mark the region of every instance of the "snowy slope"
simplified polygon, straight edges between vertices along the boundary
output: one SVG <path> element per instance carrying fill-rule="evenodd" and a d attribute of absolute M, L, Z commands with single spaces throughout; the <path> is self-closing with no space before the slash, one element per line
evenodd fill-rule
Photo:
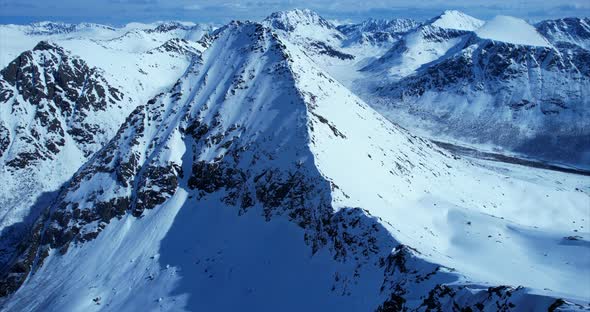
<path fill-rule="evenodd" d="M 181 22 L 156 22 L 151 24 L 131 23 L 117 28 L 104 25 L 87 23 L 73 24 L 49 22 L 42 22 L 26 25 L 0 25 L 0 43 L 2 47 L 0 54 L 0 66 L 4 67 L 22 52 L 33 48 L 38 42 L 43 40 L 56 42 L 62 45 L 71 40 L 78 41 L 82 40 L 91 41 L 109 48 L 130 52 L 144 52 L 160 45 L 169 40 L 174 38 L 197 41 L 205 34 L 214 29 L 210 25 Z M 73 53 L 83 53 L 82 49 Z M 84 46 L 85 50 L 94 47 Z"/>
<path fill-rule="evenodd" d="M 552 43 L 557 46 L 561 45 L 572 44 L 576 45 L 587 50 L 590 50 L 590 18 L 564 18 L 562 19 L 541 21 L 535 25 L 538 31 Z"/>
<path fill-rule="evenodd" d="M 340 82 L 350 87 L 353 81 L 363 76 L 358 70 L 370 64 L 385 53 L 401 38 L 406 34 L 420 25 L 416 22 L 408 19 L 380 20 L 369 19 L 358 24 L 346 24 L 337 26 L 322 17 L 314 11 L 296 9 L 288 11 L 276 12 L 267 17 L 262 23 L 266 26 L 273 28 L 282 39 L 300 47 L 315 63 L 333 76 Z"/>
<path fill-rule="evenodd" d="M 389 49 L 384 55 L 365 66 L 362 70 L 367 73 L 369 79 L 382 80 L 385 78 L 396 81 L 413 73 L 423 65 L 436 60 L 444 55 L 454 47 L 459 44 L 473 31 L 481 26 L 484 22 L 457 11 L 446 11 L 440 15 L 430 20 L 414 30 L 406 34 Z"/>
<path fill-rule="evenodd" d="M 583 285 L 571 283 L 572 279 L 588 275 L 588 183 L 587 177 L 476 163 L 456 158 L 387 121 L 317 66 L 300 48 L 260 24 L 234 22 L 215 32 L 202 56 L 197 54 L 183 77 L 168 91 L 137 107 L 114 138 L 63 187 L 57 200 L 39 221 L 1 279 L 2 289 L 12 292 L 24 281 L 24 285 L 2 303 L 6 310 L 130 310 L 140 306 L 145 310 L 274 310 L 301 311 L 325 307 L 347 311 L 452 309 L 509 310 L 538 310 L 561 304 L 573 310 L 589 296 Z M 498 285 L 523 285 L 529 288 L 491 287 Z"/>
<path fill-rule="evenodd" d="M 264 25 L 272 28 L 283 37 L 300 46 L 312 57 L 319 63 L 325 64 L 349 62 L 355 58 L 353 55 L 345 53 L 341 48 L 342 42 L 346 37 L 336 28 L 336 26 L 319 15 L 315 12 L 307 9 L 294 9 L 294 10 L 275 12 L 268 16 L 263 22 Z"/>
<path fill-rule="evenodd" d="M 509 43 L 534 46 L 550 47 L 550 43 L 536 31 L 536 29 L 525 21 L 520 19 L 508 16 L 497 16 L 486 23 L 475 31 L 480 38 L 487 39 Z"/>
<path fill-rule="evenodd" d="M 0 42 L 2 46 L 0 53 L 0 66 L 4 67 L 21 53 L 26 50 L 32 49 L 39 41 L 63 39 L 74 37 L 82 37 L 98 39 L 109 39 L 121 35 L 123 31 L 115 28 L 103 25 L 83 23 L 79 24 L 73 24 L 50 22 L 40 22 L 27 25 L 0 25 Z"/>

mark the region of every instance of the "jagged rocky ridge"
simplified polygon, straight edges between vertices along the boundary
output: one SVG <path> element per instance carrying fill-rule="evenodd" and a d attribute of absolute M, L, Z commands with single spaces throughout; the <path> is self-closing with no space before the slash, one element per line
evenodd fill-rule
<path fill-rule="evenodd" d="M 346 36 L 345 45 L 351 45 L 356 44 L 385 45 L 397 41 L 403 34 L 420 26 L 420 23 L 411 19 L 400 19 L 386 20 L 370 19 L 358 24 L 347 24 L 336 26 L 337 29 Z"/>
<path fill-rule="evenodd" d="M 578 45 L 580 47 L 589 50 L 590 48 L 590 18 L 586 17 L 587 18 L 567 18 L 552 20 L 548 20 L 542 21 L 536 24 L 536 29 L 556 47 L 566 47 L 570 44 Z"/>
<path fill-rule="evenodd" d="M 0 251 L 0 268 L 15 247 L 14 240 L 20 239 L 39 212 L 34 206 L 36 199 L 41 201 L 42 194 L 66 181 L 79 166 L 110 139 L 118 126 L 117 118 L 109 117 L 116 122 L 110 125 L 99 117 L 111 113 L 125 113 L 132 101 L 115 86 L 106 81 L 101 70 L 88 66 L 86 62 L 53 43 L 42 41 L 31 50 L 24 52 L 0 72 L 0 160 L 2 167 L 0 178 L 4 185 L 0 194 L 0 228 L 4 242 Z"/>
<path fill-rule="evenodd" d="M 123 261 L 103 283 L 116 285 L 121 278 L 134 280 L 141 275 L 137 287 L 155 279 L 171 288 L 168 278 L 146 273 L 140 269 L 147 259 L 144 248 L 160 241 L 168 221 L 158 213 L 179 213 L 194 210 L 228 210 L 244 219 L 259 218 L 269 223 L 286 221 L 294 226 L 315 259 L 325 257 L 332 276 L 330 301 L 342 305 L 364 297 L 362 309 L 383 311 L 414 310 L 487 310 L 536 309 L 561 306 L 577 307 L 564 301 L 530 294 L 525 288 L 486 287 L 460 282 L 460 276 L 451 269 L 428 262 L 415 249 L 396 242 L 384 221 L 349 203 L 362 198 L 335 171 L 344 168 L 333 163 L 337 154 L 348 160 L 346 153 L 361 157 L 357 163 L 384 167 L 387 159 L 391 169 L 380 168 L 382 174 L 411 184 L 409 177 L 428 175 L 430 180 L 450 175 L 450 168 L 465 166 L 463 162 L 384 120 L 366 105 L 321 71 L 297 48 L 282 40 L 271 30 L 259 24 L 234 22 L 211 35 L 211 45 L 202 56 L 196 55 L 189 70 L 170 90 L 137 107 L 110 142 L 82 167 L 62 189 L 57 199 L 37 222 L 2 276 L 3 294 L 12 293 L 29 277 L 28 281 L 6 303 L 9 309 L 34 309 L 45 305 L 51 298 L 38 298 L 32 303 L 29 295 L 44 287 L 83 292 L 87 290 L 73 287 L 78 282 L 47 273 L 63 266 L 71 273 L 102 276 L 102 267 L 84 267 L 81 253 L 126 250 L 123 260 L 140 251 L 143 256 L 134 270 L 123 273 L 133 260 Z M 57 301 L 49 308 L 94 307 L 108 301 L 107 309 L 123 308 L 133 292 L 130 288 L 105 293 L 85 303 Z M 350 152 L 361 141 L 368 145 L 377 144 L 376 153 L 364 155 Z M 120 244 L 134 241 L 135 231 L 147 225 L 156 232 L 141 238 L 143 244 Z M 210 220 L 192 219 L 191 228 L 205 228 Z M 391 136 L 384 143 L 370 137 L 381 131 Z M 154 304 L 153 299 L 137 297 L 144 304 Z M 350 129 L 356 123 L 370 126 Z M 179 308 L 171 302 L 167 309 Z M 71 266 L 79 260 L 80 269 Z M 115 244 L 106 246 L 113 237 Z M 189 243 L 181 248 L 192 248 Z"/>
<path fill-rule="evenodd" d="M 82 60 L 76 57 L 70 57 L 64 49 L 51 43 L 42 41 L 31 50 L 23 53 L 0 72 L 2 79 L 1 99 L 3 104 L 12 106 L 11 114 L 27 114 L 26 103 L 36 107 L 34 118 L 39 128 L 30 130 L 32 139 L 49 141 L 39 143 L 34 152 L 22 152 L 14 153 L 6 160 L 9 167 L 24 168 L 36 160 L 50 158 L 61 151 L 59 147 L 65 144 L 65 132 L 72 136 L 78 147 L 87 157 L 96 147 L 97 141 L 105 131 L 95 124 L 90 124 L 85 120 L 96 111 L 103 111 L 123 100 L 124 96 L 117 88 L 112 86 L 102 77 L 99 69 L 90 67 Z M 27 134 L 22 132 L 26 126 L 16 126 L 13 137 L 4 138 L 8 141 L 24 141 L 31 145 L 31 141 L 24 138 Z M 63 129 L 60 121 L 63 117 L 69 128 Z M 7 152 L 7 148 L 0 151 L 0 155 Z M 56 134 L 55 138 L 50 134 Z"/>
<path fill-rule="evenodd" d="M 267 26 L 273 28 L 278 33 L 290 41 L 299 45 L 311 56 L 326 57 L 329 59 L 342 61 L 353 60 L 355 56 L 345 52 L 341 49 L 342 41 L 346 38 L 344 34 L 340 32 L 334 24 L 312 11 L 307 9 L 296 9 L 294 10 L 274 13 L 267 17 L 262 23 Z"/>
<path fill-rule="evenodd" d="M 2 164 L 0 174 L 3 186 L 0 190 L 0 235 L 3 239 L 0 248 L 0 268 L 5 269 L 17 249 L 22 248 L 18 243 L 43 211 L 57 196 L 57 191 L 92 155 L 112 138 L 125 118 L 140 101 L 154 95 L 154 91 L 169 87 L 184 70 L 193 56 L 198 54 L 205 48 L 206 43 L 173 38 L 146 52 L 128 53 L 103 46 L 104 40 L 96 40 L 93 35 L 101 36 L 119 31 L 88 24 L 76 24 L 70 32 L 59 32 L 56 27 L 51 27 L 54 31 L 27 33 L 27 39 L 50 38 L 51 41 L 41 41 L 29 50 L 22 53 L 2 71 L 0 93 L 2 97 L 0 108 L 0 160 Z M 184 28 L 177 32 L 156 27 L 162 31 L 154 35 L 151 45 L 177 35 L 185 38 L 186 32 Z M 9 25 L 2 27 L 3 34 L 12 29 L 38 29 L 40 25 L 22 26 Z M 111 63 L 112 66 L 97 68 L 97 62 L 99 66 Z M 190 30 L 197 30 L 198 26 L 186 27 Z M 159 25 L 174 25 L 177 23 L 160 23 Z M 133 37 L 125 45 L 133 45 Z M 21 38 L 25 46 L 27 41 Z"/>

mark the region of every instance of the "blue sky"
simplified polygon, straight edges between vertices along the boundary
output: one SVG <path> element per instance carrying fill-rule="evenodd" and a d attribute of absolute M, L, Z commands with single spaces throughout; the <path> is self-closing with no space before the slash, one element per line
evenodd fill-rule
<path fill-rule="evenodd" d="M 47 20 L 69 22 L 78 22 L 85 21 L 118 25 L 133 21 L 148 22 L 160 20 L 181 20 L 222 24 L 233 19 L 247 19 L 258 20 L 275 11 L 293 8 L 309 8 L 328 18 L 346 21 L 358 21 L 369 17 L 382 18 L 407 17 L 423 20 L 436 15 L 446 9 L 457 9 L 479 18 L 487 19 L 496 15 L 511 15 L 534 21 L 543 19 L 570 16 L 590 16 L 590 0 L 528 0 L 524 1 L 478 0 L 417 1 L 413 0 L 335 0 L 331 1 L 319 0 L 247 0 L 243 1 L 227 0 L 208 1 L 198 0 L 72 0 L 0 0 L 0 23 L 26 23 Z"/>

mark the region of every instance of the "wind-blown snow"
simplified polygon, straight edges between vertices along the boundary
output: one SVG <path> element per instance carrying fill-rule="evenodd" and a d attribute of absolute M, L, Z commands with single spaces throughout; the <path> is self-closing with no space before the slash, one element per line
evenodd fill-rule
<path fill-rule="evenodd" d="M 539 34 L 535 28 L 524 20 L 508 16 L 497 16 L 486 23 L 480 28 L 476 30 L 476 33 L 480 38 L 516 44 L 549 47 L 551 46 L 547 40 Z"/>

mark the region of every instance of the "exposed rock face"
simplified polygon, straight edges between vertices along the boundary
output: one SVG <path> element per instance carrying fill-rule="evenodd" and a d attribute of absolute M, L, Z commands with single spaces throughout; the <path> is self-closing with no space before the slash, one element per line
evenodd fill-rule
<path fill-rule="evenodd" d="M 562 46 L 566 46 L 569 44 L 573 44 L 587 50 L 590 50 L 590 18 L 586 17 L 587 18 L 567 18 L 552 20 L 541 21 L 535 25 L 537 30 L 555 46 L 559 47 Z"/>
<path fill-rule="evenodd" d="M 17 126 L 12 136 L 14 141 L 24 141 L 38 146 L 35 152 L 25 151 L 14 153 L 14 157 L 6 159 L 8 167 L 24 168 L 36 160 L 50 159 L 59 152 L 65 143 L 65 131 L 71 136 L 87 157 L 97 147 L 97 139 L 105 133 L 98 124 L 89 122 L 87 117 L 98 111 L 102 111 L 122 100 L 124 96 L 117 88 L 109 85 L 96 68 L 91 68 L 81 59 L 69 56 L 63 48 L 47 42 L 41 41 L 33 50 L 24 52 L 0 72 L 2 77 L 0 92 L 4 105 L 11 105 L 13 115 L 27 114 L 29 109 L 34 109 L 33 129 L 24 129 L 23 125 Z M 25 107 L 31 104 L 31 108 Z"/>
<path fill-rule="evenodd" d="M 336 26 L 316 13 L 310 10 L 293 9 L 293 10 L 273 13 L 264 20 L 263 24 L 273 29 L 283 37 L 294 43 L 302 46 L 304 51 L 311 57 L 317 57 L 335 61 L 347 61 L 354 60 L 355 56 L 342 51 L 342 44 L 346 37 L 343 33 L 338 30 Z"/>
<path fill-rule="evenodd" d="M 308 9 L 296 9 L 288 11 L 281 11 L 273 13 L 265 19 L 270 22 L 270 26 L 275 29 L 290 32 L 300 26 L 311 25 L 317 25 L 323 28 L 335 28 L 333 24 L 322 17 L 315 12 Z"/>
<path fill-rule="evenodd" d="M 383 45 L 388 43 L 392 43 L 400 39 L 402 35 L 420 26 L 420 23 L 414 20 L 408 19 L 400 19 L 386 20 L 370 19 L 358 24 L 347 24 L 337 26 L 337 29 L 347 37 L 345 44 L 348 45 L 358 44 L 362 45 L 366 44 L 373 45 Z"/>
<path fill-rule="evenodd" d="M 34 225 L 34 221 L 52 198 L 48 191 L 55 186 L 51 183 L 61 184 L 88 158 L 109 140 L 119 125 L 114 122 L 115 118 L 102 119 L 101 116 L 124 111 L 131 101 L 116 87 L 110 84 L 99 69 L 88 66 L 86 62 L 53 43 L 41 41 L 31 51 L 25 51 L 0 72 L 0 161 L 3 169 L 0 173 L 0 179 L 6 183 L 0 195 L 0 229 L 4 242 L 0 255 L 0 268 L 11 260 L 13 252 L 29 246 L 16 244 L 25 232 L 36 226 L 42 228 L 43 224 Z"/>
<path fill-rule="evenodd" d="M 159 47 L 156 48 L 147 52 L 149 54 L 153 54 L 157 52 L 163 53 L 167 53 L 171 55 L 182 56 L 186 56 L 191 57 L 200 54 L 202 49 L 206 48 L 206 43 L 202 41 L 198 42 L 191 42 L 187 40 L 178 38 L 174 38 L 167 41 Z"/>

